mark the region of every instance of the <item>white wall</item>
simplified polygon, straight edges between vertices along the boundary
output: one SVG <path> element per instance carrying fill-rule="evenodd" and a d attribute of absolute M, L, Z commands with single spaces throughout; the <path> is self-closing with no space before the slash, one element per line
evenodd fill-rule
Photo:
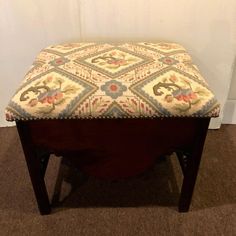
<path fill-rule="evenodd" d="M 228 98 L 224 107 L 224 114 L 222 123 L 227 124 L 236 124 L 236 60 L 235 58 L 234 69 L 231 84 L 229 93 Z"/>
<path fill-rule="evenodd" d="M 0 125 L 5 125 L 4 118 L 4 108 L 38 51 L 45 46 L 66 41 L 93 40 L 166 40 L 179 42 L 185 46 L 192 55 L 195 62 L 199 67 L 222 105 L 226 102 L 232 74 L 233 61 L 236 54 L 236 0 L 230 0 L 157 0 L 66 0 L 0 0 L 0 43 L 1 47 L 0 66 Z M 215 120 L 214 128 L 219 126 L 221 120 Z"/>
<path fill-rule="evenodd" d="M 236 100 L 236 64 L 235 67 L 233 77 L 231 83 L 231 85 L 229 93 L 228 99 L 232 100 Z"/>

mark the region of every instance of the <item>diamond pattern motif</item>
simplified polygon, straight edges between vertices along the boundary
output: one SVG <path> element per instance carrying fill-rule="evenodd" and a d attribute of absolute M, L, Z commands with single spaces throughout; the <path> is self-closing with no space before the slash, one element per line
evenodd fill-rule
<path fill-rule="evenodd" d="M 90 55 L 84 58 L 77 58 L 76 62 L 108 76 L 108 77 L 115 78 L 129 72 L 133 69 L 150 62 L 153 61 L 152 59 L 147 57 L 144 55 L 139 55 L 134 52 L 130 51 L 129 52 L 123 48 L 109 48 L 108 50 Z"/>

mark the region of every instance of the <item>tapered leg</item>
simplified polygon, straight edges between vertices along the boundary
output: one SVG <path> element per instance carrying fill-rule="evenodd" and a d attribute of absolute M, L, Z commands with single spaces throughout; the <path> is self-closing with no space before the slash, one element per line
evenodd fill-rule
<path fill-rule="evenodd" d="M 42 215 L 50 213 L 51 209 L 44 179 L 44 175 L 46 170 L 49 155 L 44 154 L 43 156 L 38 153 L 37 152 L 34 147 L 31 140 L 31 134 L 27 124 L 27 121 L 19 121 L 21 122 L 17 122 L 17 127 L 20 137 L 27 165 L 34 191 L 40 212 Z"/>
<path fill-rule="evenodd" d="M 199 122 L 199 128 L 198 126 L 195 142 L 190 150 L 190 154 L 187 155 L 186 166 L 183 171 L 184 174 L 184 178 L 181 191 L 179 202 L 179 212 L 187 212 L 189 209 L 195 185 L 199 167 L 201 159 L 203 149 L 206 136 L 210 119 L 200 119 Z M 183 170 L 183 165 L 182 168 Z"/>

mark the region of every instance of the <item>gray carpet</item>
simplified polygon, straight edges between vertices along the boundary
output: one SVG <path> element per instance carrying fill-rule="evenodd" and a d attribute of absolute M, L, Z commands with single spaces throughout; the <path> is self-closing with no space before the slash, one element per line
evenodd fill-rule
<path fill-rule="evenodd" d="M 1 191 L 0 198 L 0 235 L 228 235 L 236 235 L 236 125 L 223 125 L 219 131 L 210 130 L 207 137 L 202 161 L 192 202 L 190 213 L 178 213 L 177 208 L 178 199 L 182 178 L 176 156 L 174 155 L 163 160 L 158 161 L 152 169 L 141 175 L 128 180 L 112 181 L 102 181 L 91 177 L 87 179 L 74 168 L 67 165 L 61 165 L 60 158 L 52 156 L 50 160 L 46 176 L 47 187 L 51 197 L 55 196 L 55 180 L 61 177 L 63 181 L 61 192 L 61 203 L 54 207 L 51 215 L 41 216 L 38 211 L 16 128 L 0 128 L 0 187 Z"/>

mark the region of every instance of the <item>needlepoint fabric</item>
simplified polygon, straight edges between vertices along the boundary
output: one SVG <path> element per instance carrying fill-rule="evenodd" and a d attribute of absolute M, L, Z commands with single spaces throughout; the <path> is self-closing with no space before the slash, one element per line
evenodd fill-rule
<path fill-rule="evenodd" d="M 218 117 L 220 108 L 219 104 L 196 66 L 192 61 L 191 57 L 181 45 L 174 43 L 159 42 L 155 43 L 147 42 L 137 43 L 71 43 L 51 46 L 44 49 L 39 53 L 20 86 L 6 108 L 6 119 L 10 121 L 42 119 L 71 119 L 94 118 L 135 118 L 176 117 Z"/>

